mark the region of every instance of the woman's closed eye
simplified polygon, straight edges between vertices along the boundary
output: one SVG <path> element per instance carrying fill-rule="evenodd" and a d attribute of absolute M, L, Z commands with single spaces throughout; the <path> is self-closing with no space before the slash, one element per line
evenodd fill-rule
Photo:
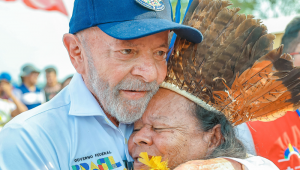
<path fill-rule="evenodd" d="M 140 131 L 140 129 L 136 128 L 138 129 L 134 129 L 133 132 L 133 133 L 136 132 Z"/>
<path fill-rule="evenodd" d="M 161 127 L 157 128 L 153 127 L 154 132 L 155 131 L 159 131 L 157 132 L 162 131 L 167 129 L 169 128 L 163 128 Z"/>

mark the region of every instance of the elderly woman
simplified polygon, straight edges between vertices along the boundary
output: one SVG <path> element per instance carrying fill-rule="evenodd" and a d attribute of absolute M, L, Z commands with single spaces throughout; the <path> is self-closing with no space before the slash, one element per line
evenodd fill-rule
<path fill-rule="evenodd" d="M 143 169 L 147 169 L 144 164 L 140 163 L 138 160 L 140 152 L 147 152 L 151 156 L 161 155 L 164 160 L 168 160 L 169 168 L 173 169 L 182 163 L 192 160 L 207 159 L 221 157 L 225 157 L 246 158 L 246 151 L 243 145 L 235 136 L 233 127 L 223 114 L 208 111 L 204 109 L 185 97 L 167 89 L 160 88 L 157 94 L 151 100 L 146 111 L 141 119 L 134 124 L 134 131 L 130 138 L 128 143 L 129 151 L 135 161 L 134 166 L 134 170 Z"/>
<path fill-rule="evenodd" d="M 287 110 L 294 110 L 300 106 L 300 78 L 300 68 L 293 67 L 293 58 L 287 54 L 282 54 L 282 46 L 272 51 L 274 35 L 267 33 L 267 28 L 251 15 L 238 14 L 239 8 L 227 9 L 231 2 L 216 0 L 194 0 L 191 5 L 183 24 L 191 25 L 200 30 L 204 35 L 204 41 L 199 44 L 194 44 L 180 38 L 176 39 L 173 54 L 168 62 L 168 73 L 158 92 L 150 102 L 146 111 L 141 119 L 134 124 L 134 131 L 128 142 L 129 151 L 135 161 L 134 169 L 148 169 L 138 161 L 140 152 L 147 152 L 150 156 L 162 156 L 163 160 L 168 161 L 169 168 L 173 169 L 182 163 L 192 160 L 201 160 L 182 165 L 178 169 L 233 169 L 240 170 L 245 168 L 252 170 L 278 169 L 274 164 L 260 157 L 248 157 L 245 148 L 235 135 L 233 126 L 252 120 L 271 121 L 285 114 Z M 211 158 L 219 158 L 209 161 L 203 161 Z M 227 159 L 220 159 L 219 156 Z"/>

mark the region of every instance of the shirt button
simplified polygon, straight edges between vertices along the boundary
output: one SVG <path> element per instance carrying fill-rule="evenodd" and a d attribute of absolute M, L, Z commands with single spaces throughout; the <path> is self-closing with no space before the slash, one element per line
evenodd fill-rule
<path fill-rule="evenodd" d="M 125 137 L 125 144 L 129 143 L 128 142 L 128 141 Z"/>

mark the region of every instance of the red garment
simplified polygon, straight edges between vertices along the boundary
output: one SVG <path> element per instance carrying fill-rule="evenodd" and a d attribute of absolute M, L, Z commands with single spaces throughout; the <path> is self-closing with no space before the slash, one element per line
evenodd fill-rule
<path fill-rule="evenodd" d="M 287 112 L 286 115 L 274 121 L 270 122 L 263 122 L 255 121 L 247 123 L 248 127 L 251 132 L 256 149 L 257 155 L 264 157 L 270 160 L 277 165 L 279 169 L 284 170 L 295 170 L 300 169 L 300 156 L 299 152 L 300 146 L 300 118 L 296 112 Z"/>

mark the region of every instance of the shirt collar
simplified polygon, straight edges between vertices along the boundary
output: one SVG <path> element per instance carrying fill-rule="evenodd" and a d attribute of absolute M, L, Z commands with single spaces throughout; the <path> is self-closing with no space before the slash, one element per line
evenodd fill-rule
<path fill-rule="evenodd" d="M 104 112 L 95 98 L 90 91 L 89 91 L 84 82 L 81 75 L 79 73 L 75 73 L 68 87 L 69 92 L 71 101 L 69 114 L 71 115 L 80 116 L 105 116 Z"/>

